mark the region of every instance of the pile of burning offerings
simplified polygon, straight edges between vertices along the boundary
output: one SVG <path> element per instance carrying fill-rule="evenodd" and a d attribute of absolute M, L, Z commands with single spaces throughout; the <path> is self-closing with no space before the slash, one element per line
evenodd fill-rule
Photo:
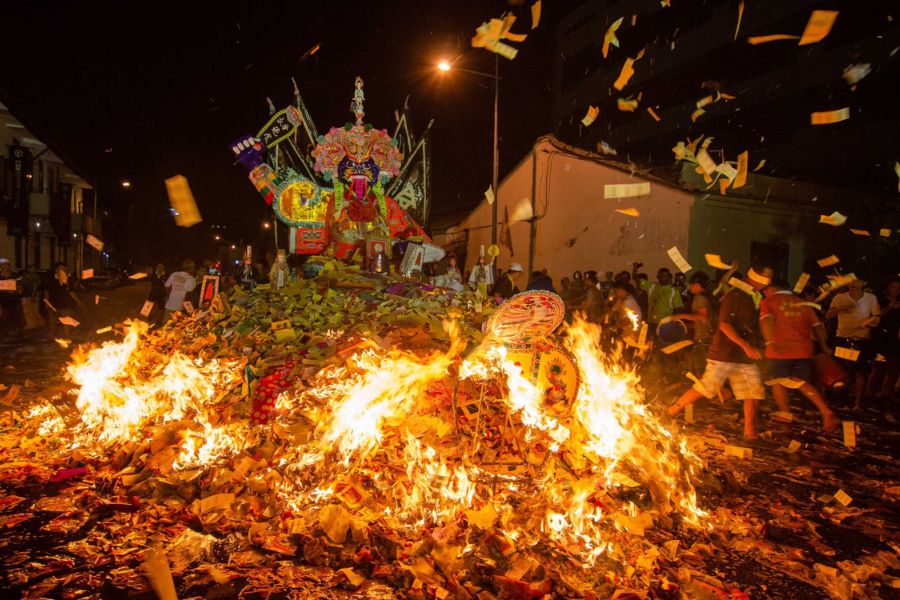
<path fill-rule="evenodd" d="M 80 477 L 72 508 L 102 507 L 131 525 L 126 536 L 98 527 L 72 551 L 90 553 L 97 565 L 114 566 L 106 585 L 145 588 L 144 576 L 165 588 L 169 561 L 180 590 L 230 582 L 248 596 L 327 587 L 415 597 L 602 597 L 624 588 L 653 589 L 657 595 L 676 594 L 677 584 L 666 580 L 657 563 L 674 559 L 680 541 L 711 530 L 710 519 L 698 505 L 692 482 L 701 464 L 682 438 L 662 426 L 646 408 L 637 377 L 599 349 L 597 328 L 578 319 L 551 338 L 516 334 L 557 328 L 557 297 L 540 293 L 517 297 L 506 312 L 472 294 L 459 294 L 330 264 L 317 279 L 219 296 L 211 307 L 150 334 L 142 322 L 129 323 L 121 341 L 75 352 L 67 373 L 75 386 L 62 397 L 31 409 L 33 442 L 16 450 L 23 454 L 40 449 L 46 467 L 59 478 Z M 534 368 L 543 352 L 560 360 L 548 360 L 551 384 Z M 569 367 L 568 386 L 551 375 Z"/>

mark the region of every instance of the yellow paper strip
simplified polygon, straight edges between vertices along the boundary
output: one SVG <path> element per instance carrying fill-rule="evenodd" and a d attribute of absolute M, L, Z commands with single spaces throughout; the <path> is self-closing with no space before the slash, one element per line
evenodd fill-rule
<path fill-rule="evenodd" d="M 149 316 L 153 309 L 154 305 L 154 301 L 146 300 L 140 312 L 141 316 L 145 317 L 149 317 Z"/>
<path fill-rule="evenodd" d="M 843 437 L 843 442 L 846 447 L 851 448 L 856 447 L 856 426 L 854 421 L 843 421 L 842 425 Z"/>
<path fill-rule="evenodd" d="M 834 265 L 839 263 L 840 259 L 835 255 L 832 255 L 825 258 L 817 260 L 817 264 L 821 267 L 826 267 Z"/>
<path fill-rule="evenodd" d="M 596 119 L 599 114 L 599 108 L 594 106 L 589 106 L 586 115 L 582 118 L 581 123 L 585 126 L 590 126 Z"/>
<path fill-rule="evenodd" d="M 683 256 L 680 252 L 677 247 L 674 246 L 667 251 L 668 255 L 673 262 L 679 269 L 683 273 L 689 272 L 692 268 L 690 264 L 685 260 Z"/>
<path fill-rule="evenodd" d="M 758 164 L 753 170 L 753 172 L 757 172 L 761 169 L 763 168 L 766 163 L 766 159 L 762 159 Z"/>
<path fill-rule="evenodd" d="M 841 489 L 834 494 L 834 498 L 844 506 L 848 506 L 854 499 Z"/>
<path fill-rule="evenodd" d="M 748 169 L 749 155 L 748 151 L 744 151 L 737 156 L 737 171 L 732 184 L 732 189 L 742 188 L 746 183 L 748 174 L 747 173 Z"/>
<path fill-rule="evenodd" d="M 617 106 L 620 111 L 627 112 L 634 112 L 638 105 L 638 101 L 634 99 L 627 99 L 617 98 Z"/>
<path fill-rule="evenodd" d="M 756 283 L 760 285 L 765 286 L 769 285 L 771 282 L 770 278 L 763 276 L 756 272 L 752 267 L 747 270 L 747 277 Z"/>
<path fill-rule="evenodd" d="M 866 230 L 865 230 L 850 228 L 850 232 L 855 235 L 860 236 L 867 237 L 871 237 L 871 234 Z"/>
<path fill-rule="evenodd" d="M 739 32 L 744 11 L 745 5 L 744 0 L 740 0 L 738 7 L 738 15 L 737 22 L 734 35 L 733 40 L 736 40 Z"/>
<path fill-rule="evenodd" d="M 798 45 L 802 46 L 819 42 L 829 34 L 838 15 L 838 11 L 820 10 L 814 10 L 811 15 L 805 28 Z"/>
<path fill-rule="evenodd" d="M 693 340 L 682 340 L 682 341 L 666 346 L 661 349 L 663 353 L 668 355 L 693 345 Z"/>
<path fill-rule="evenodd" d="M 180 227 L 190 227 L 203 221 L 189 186 L 187 179 L 179 174 L 165 180 L 166 187 L 170 203 L 174 213 L 176 225 Z"/>
<path fill-rule="evenodd" d="M 622 68 L 619 76 L 612 86 L 617 90 L 620 91 L 626 86 L 628 82 L 634 74 L 634 70 L 633 65 L 635 60 L 631 58 L 627 58 Z"/>
<path fill-rule="evenodd" d="M 627 216 L 636 217 L 640 217 L 640 212 L 635 208 L 631 207 L 630 208 L 618 209 L 614 211 Z"/>
<path fill-rule="evenodd" d="M 846 216 L 836 211 L 835 211 L 830 215 L 820 215 L 819 223 L 824 223 L 833 226 L 838 226 L 842 225 L 846 222 L 847 218 Z"/>
<path fill-rule="evenodd" d="M 620 184 L 608 184 L 604 185 L 604 198 L 609 199 L 633 197 L 648 195 L 651 193 L 651 189 L 650 182 L 640 182 L 642 183 Z"/>
<path fill-rule="evenodd" d="M 742 291 L 752 296 L 756 293 L 752 286 L 740 279 L 734 278 L 736 277 L 731 277 L 728 282 L 729 285 Z"/>
<path fill-rule="evenodd" d="M 607 57 L 610 45 L 617 47 L 619 47 L 619 41 L 616 36 L 616 32 L 622 23 L 624 17 L 621 17 L 614 22 L 613 22 L 604 35 L 604 39 L 602 47 L 602 55 L 605 59 Z"/>
<path fill-rule="evenodd" d="M 646 110 L 651 117 L 657 122 L 660 122 L 661 120 L 659 116 L 657 114 L 651 107 L 647 107 Z"/>
<path fill-rule="evenodd" d="M 535 29 L 539 26 L 541 16 L 542 0 L 538 0 L 531 6 L 532 30 Z"/>
<path fill-rule="evenodd" d="M 775 41 L 786 40 L 799 39 L 799 36 L 783 34 L 774 34 L 770 35 L 749 37 L 747 41 L 752 45 L 756 45 Z"/>
<path fill-rule="evenodd" d="M 108 326 L 103 328 L 96 330 L 96 334 L 104 334 L 112 331 L 114 327 L 110 326 Z"/>
<path fill-rule="evenodd" d="M 811 125 L 817 125 L 831 124 L 850 119 L 850 111 L 849 106 L 841 109 L 830 111 L 815 112 L 811 113 Z"/>
<path fill-rule="evenodd" d="M 133 274 L 129 276 L 129 279 L 135 280 L 139 280 L 144 279 L 148 277 L 147 273 L 143 272 L 139 272 Z"/>
<path fill-rule="evenodd" d="M 836 347 L 834 353 L 835 357 L 855 362 L 859 359 L 860 351 L 854 349 L 842 347 Z"/>
<path fill-rule="evenodd" d="M 810 274 L 803 272 L 799 277 L 793 289 L 794 293 L 800 294 L 806 286 L 810 278 Z"/>

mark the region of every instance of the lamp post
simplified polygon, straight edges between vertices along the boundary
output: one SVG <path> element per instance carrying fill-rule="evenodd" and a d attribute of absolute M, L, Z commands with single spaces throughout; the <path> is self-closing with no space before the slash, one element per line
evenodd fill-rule
<path fill-rule="evenodd" d="M 493 106 L 493 135 L 492 158 L 492 192 L 494 196 L 491 214 L 491 245 L 497 245 L 498 204 L 499 198 L 498 182 L 499 174 L 499 139 L 498 135 L 499 95 L 499 55 L 495 54 L 494 74 L 490 74 L 453 66 L 453 61 L 442 60 L 437 66 L 438 70 L 445 73 L 454 69 L 463 72 L 492 79 L 494 91 Z"/>

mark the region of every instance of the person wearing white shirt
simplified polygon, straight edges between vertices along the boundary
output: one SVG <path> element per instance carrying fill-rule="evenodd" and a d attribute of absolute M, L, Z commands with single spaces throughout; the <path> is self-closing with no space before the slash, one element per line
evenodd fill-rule
<path fill-rule="evenodd" d="M 854 378 L 854 408 L 860 408 L 867 376 L 871 366 L 873 354 L 870 342 L 871 331 L 878 323 L 881 312 L 877 298 L 872 294 L 865 291 L 865 281 L 856 279 L 848 285 L 848 291 L 835 295 L 826 314 L 826 320 L 837 316 L 838 322 L 835 347 L 836 354 L 843 349 L 859 352 L 855 360 L 838 358 L 842 364 Z"/>
<path fill-rule="evenodd" d="M 165 283 L 165 287 L 168 292 L 168 298 L 165 305 L 166 311 L 166 320 L 169 320 L 174 312 L 183 310 L 183 305 L 187 294 L 193 291 L 197 284 L 196 280 L 193 274 L 195 267 L 193 260 L 188 259 L 182 262 L 182 270 L 174 272 L 169 276 Z"/>

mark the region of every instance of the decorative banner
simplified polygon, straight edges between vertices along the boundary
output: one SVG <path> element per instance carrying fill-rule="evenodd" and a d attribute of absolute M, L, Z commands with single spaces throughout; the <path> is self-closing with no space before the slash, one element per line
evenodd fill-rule
<path fill-rule="evenodd" d="M 264 142 L 265 148 L 271 148 L 283 141 L 293 134 L 302 122 L 302 117 L 298 109 L 292 106 L 290 106 L 272 115 L 270 119 L 260 130 L 255 137 Z"/>
<path fill-rule="evenodd" d="M 186 178 L 181 175 L 177 175 L 165 180 L 169 201 L 174 213 L 176 225 L 180 227 L 190 227 L 203 221 L 200 214 Z"/>
<path fill-rule="evenodd" d="M 849 106 L 841 109 L 831 111 L 815 112 L 811 113 L 811 125 L 817 125 L 831 124 L 850 119 L 850 111 Z"/>
<path fill-rule="evenodd" d="M 651 191 L 651 187 L 650 182 L 640 182 L 642 183 L 622 184 L 608 184 L 604 185 L 604 198 L 609 199 L 633 197 L 649 195 Z"/>
<path fill-rule="evenodd" d="M 105 244 L 100 240 L 91 234 L 87 234 L 85 238 L 85 242 L 90 246 L 99 252 L 103 250 Z"/>

